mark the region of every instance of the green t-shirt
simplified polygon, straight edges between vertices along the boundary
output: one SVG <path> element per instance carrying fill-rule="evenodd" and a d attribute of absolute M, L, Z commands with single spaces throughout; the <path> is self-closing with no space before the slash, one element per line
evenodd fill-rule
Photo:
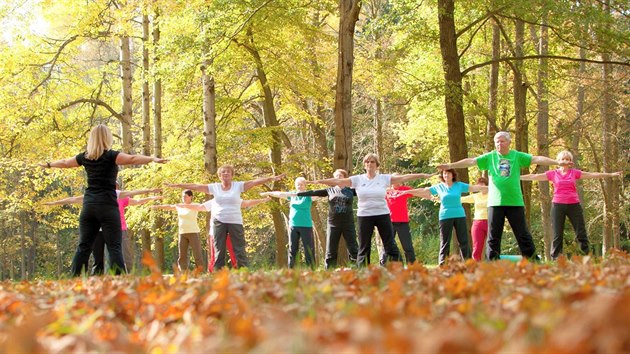
<path fill-rule="evenodd" d="M 476 158 L 477 165 L 480 170 L 488 170 L 489 179 L 488 206 L 524 206 L 524 202 L 520 182 L 520 169 L 531 165 L 532 155 L 511 149 L 507 155 L 501 155 L 498 151 L 494 150 Z"/>

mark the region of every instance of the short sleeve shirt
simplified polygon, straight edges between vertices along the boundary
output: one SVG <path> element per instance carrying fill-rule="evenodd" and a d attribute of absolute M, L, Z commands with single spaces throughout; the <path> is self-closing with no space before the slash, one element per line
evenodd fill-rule
<path fill-rule="evenodd" d="M 222 183 L 213 183 L 208 185 L 209 192 L 214 196 L 213 200 L 216 205 L 212 208 L 214 218 L 222 223 L 231 224 L 242 224 L 243 222 L 241 207 L 242 200 L 241 197 L 241 193 L 244 192 L 244 182 L 232 182 L 230 190 L 224 191 L 221 184 Z"/>
<path fill-rule="evenodd" d="M 385 199 L 387 189 L 391 184 L 391 174 L 377 174 L 374 178 L 369 179 L 366 174 L 351 176 L 350 179 L 352 183 L 352 186 L 356 191 L 358 199 L 358 207 L 357 216 L 361 217 L 366 216 L 389 215 L 390 212 Z"/>
<path fill-rule="evenodd" d="M 291 227 L 312 227 L 313 225 L 311 213 L 312 199 L 310 196 L 295 196 L 293 197 L 289 197 L 288 199 L 290 203 L 289 222 Z"/>
<path fill-rule="evenodd" d="M 465 217 L 465 211 L 461 202 L 461 197 L 462 193 L 467 193 L 469 190 L 469 185 L 461 182 L 454 182 L 450 187 L 445 183 L 440 183 L 429 188 L 430 194 L 439 196 L 440 202 L 439 220 L 442 220 L 456 218 Z"/>
<path fill-rule="evenodd" d="M 553 202 L 559 204 L 575 204 L 580 203 L 579 196 L 577 191 L 576 180 L 580 179 L 582 175 L 582 171 L 577 169 L 569 169 L 566 174 L 563 174 L 560 169 L 556 169 L 545 172 L 548 180 L 551 181 L 554 187 Z"/>
<path fill-rule="evenodd" d="M 85 152 L 81 153 L 76 156 L 76 160 L 79 165 L 84 167 L 87 175 L 87 182 L 88 186 L 85 190 L 83 204 L 104 204 L 114 206 L 118 206 L 117 198 L 115 193 L 116 187 L 116 180 L 118 172 L 118 167 L 116 164 L 116 159 L 119 153 L 118 151 L 108 150 L 103 153 L 97 160 L 90 160 L 85 157 Z"/>
<path fill-rule="evenodd" d="M 488 170 L 489 179 L 488 206 L 524 206 L 524 202 L 520 182 L 520 169 L 531 165 L 532 155 L 514 150 L 510 150 L 507 155 L 502 155 L 495 150 L 475 158 L 479 170 Z"/>
<path fill-rule="evenodd" d="M 199 233 L 200 229 L 197 222 L 198 211 L 186 208 L 175 206 L 178 216 L 178 228 L 179 234 Z"/>
<path fill-rule="evenodd" d="M 391 221 L 394 222 L 409 222 L 408 204 L 407 201 L 413 195 L 407 194 L 401 195 L 401 191 L 410 190 L 413 188 L 406 186 L 402 185 L 395 188 L 387 190 L 386 199 L 387 204 L 390 211 Z"/>

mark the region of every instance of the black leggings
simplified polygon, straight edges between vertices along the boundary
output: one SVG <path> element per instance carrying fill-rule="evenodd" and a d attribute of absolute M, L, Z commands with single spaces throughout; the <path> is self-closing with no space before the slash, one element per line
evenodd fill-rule
<path fill-rule="evenodd" d="M 553 203 L 551 210 L 551 219 L 553 230 L 553 238 L 551 250 L 551 255 L 552 259 L 556 259 L 563 252 L 563 236 L 565 220 L 568 217 L 573 227 L 581 250 L 584 254 L 588 254 L 590 250 L 589 240 L 587 234 L 583 212 L 582 208 L 580 203 L 572 204 L 563 204 Z"/>
<path fill-rule="evenodd" d="M 83 271 L 87 272 L 89 258 L 95 239 L 101 228 L 103 233 L 103 238 L 108 250 L 110 258 L 110 268 L 114 270 L 115 274 L 126 273 L 121 244 L 122 242 L 122 236 L 120 216 L 118 206 L 98 204 L 84 204 L 79 219 L 79 230 L 80 236 L 79 243 L 72 264 L 71 272 L 75 276 L 79 276 Z"/>
<path fill-rule="evenodd" d="M 461 217 L 455 218 L 444 219 L 439 221 L 440 233 L 440 240 L 439 263 L 440 265 L 444 264 L 450 253 L 450 247 L 453 228 L 455 228 L 456 236 L 460 246 L 460 255 L 465 260 L 471 258 L 471 252 L 468 239 L 468 231 L 465 217 Z"/>
<path fill-rule="evenodd" d="M 378 229 L 385 251 L 386 257 L 380 261 L 382 266 L 387 259 L 398 262 L 402 261 L 400 252 L 394 240 L 393 233 L 393 228 L 390 215 L 388 214 L 382 214 L 384 215 L 368 216 L 358 216 L 357 219 L 358 223 L 359 245 L 359 249 L 357 259 L 358 266 L 364 266 L 370 264 L 371 241 L 374 231 L 374 226 Z"/>

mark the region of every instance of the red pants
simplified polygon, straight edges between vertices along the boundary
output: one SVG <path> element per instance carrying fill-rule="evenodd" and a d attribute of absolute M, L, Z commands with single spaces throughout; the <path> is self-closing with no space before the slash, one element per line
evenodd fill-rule
<path fill-rule="evenodd" d="M 214 245 L 213 240 L 213 235 L 209 235 L 207 244 L 208 246 L 208 272 L 214 272 L 215 255 L 215 251 L 213 245 Z M 228 233 L 226 240 L 226 248 L 229 253 L 230 257 L 233 267 L 237 267 L 237 262 L 230 237 Z"/>
<path fill-rule="evenodd" d="M 473 246 L 472 257 L 475 261 L 480 261 L 487 236 L 488 232 L 488 219 L 482 220 L 473 220 L 472 228 L 471 230 Z"/>

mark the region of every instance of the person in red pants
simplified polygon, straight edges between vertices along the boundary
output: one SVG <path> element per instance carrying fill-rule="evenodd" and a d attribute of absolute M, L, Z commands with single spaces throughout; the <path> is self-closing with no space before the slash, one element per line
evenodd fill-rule
<path fill-rule="evenodd" d="M 473 247 L 472 254 L 472 258 L 477 261 L 480 261 L 487 236 L 488 230 L 488 216 L 487 209 L 488 193 L 486 189 L 482 189 L 481 191 L 461 198 L 461 203 L 474 203 L 474 211 L 473 222 L 471 230 Z M 477 185 L 486 186 L 488 185 L 488 180 L 484 177 L 477 178 Z"/>

